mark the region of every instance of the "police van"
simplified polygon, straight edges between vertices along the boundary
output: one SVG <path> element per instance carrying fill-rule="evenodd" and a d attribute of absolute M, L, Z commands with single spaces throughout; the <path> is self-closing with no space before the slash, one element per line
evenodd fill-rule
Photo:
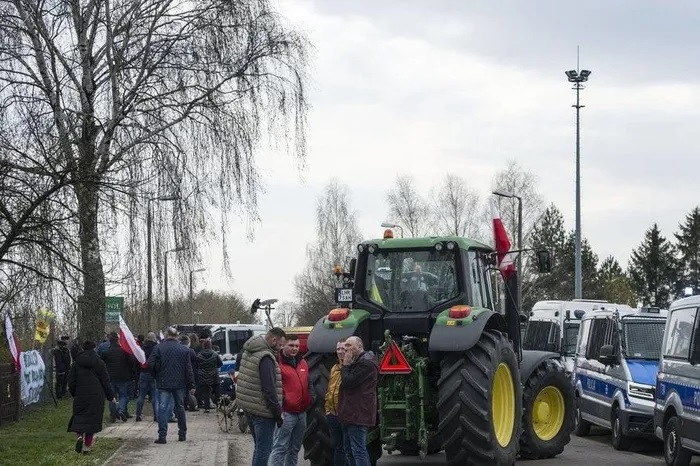
<path fill-rule="evenodd" d="M 662 340 L 668 311 L 657 308 L 625 309 L 613 309 L 600 310 L 588 313 L 582 319 L 577 341 L 575 360 L 575 384 L 576 406 L 575 433 L 580 436 L 587 435 L 592 424 L 612 429 L 612 446 L 619 451 L 629 449 L 633 437 L 654 438 L 653 414 L 654 410 L 654 394 Z"/>
<path fill-rule="evenodd" d="M 586 314 L 595 311 L 610 309 L 632 310 L 629 306 L 616 304 L 601 300 L 576 299 L 571 301 L 553 300 L 537 301 L 530 312 L 522 340 L 522 346 L 524 350 L 534 350 L 556 352 L 560 353 L 562 357 L 562 362 L 566 370 L 567 374 L 571 375 L 574 367 L 574 359 L 579 328 L 581 320 Z"/>
<path fill-rule="evenodd" d="M 664 441 L 664 455 L 667 465 L 689 465 L 692 454 L 700 454 L 700 320 L 698 311 L 700 307 L 700 296 L 693 296 L 675 301 L 670 308 L 664 335 L 656 386 L 656 401 L 654 411 L 654 423 L 656 436 Z"/>

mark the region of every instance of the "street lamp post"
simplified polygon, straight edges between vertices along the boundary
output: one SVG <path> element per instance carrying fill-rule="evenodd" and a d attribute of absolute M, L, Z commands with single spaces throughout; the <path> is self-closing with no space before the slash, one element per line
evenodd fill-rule
<path fill-rule="evenodd" d="M 162 201 L 173 201 L 181 198 L 177 195 L 172 195 L 168 196 L 164 196 L 148 198 L 147 203 L 147 318 L 148 326 L 150 329 L 151 323 L 153 305 L 152 284 L 152 215 L 151 202 L 155 200 Z"/>
<path fill-rule="evenodd" d="M 403 238 L 403 229 L 400 225 L 396 224 L 394 224 L 387 222 L 385 222 L 380 225 L 383 228 L 397 228 L 400 230 L 401 238 Z"/>
<path fill-rule="evenodd" d="M 193 316 L 193 320 L 194 320 L 194 316 L 196 313 L 194 312 L 193 301 L 193 274 L 195 273 L 202 272 L 206 270 L 205 268 L 201 268 L 194 270 L 190 271 L 189 282 L 189 303 L 191 311 Z M 201 315 L 201 312 L 198 314 Z"/>
<path fill-rule="evenodd" d="M 522 219 L 523 215 L 522 204 L 522 198 L 512 193 L 497 190 L 492 192 L 493 195 L 506 198 L 517 199 L 518 203 L 518 233 L 517 231 L 518 239 L 518 248 L 519 252 L 517 258 L 518 288 L 518 311 L 522 312 L 521 306 L 522 302 L 522 284 L 523 280 L 522 271 L 522 252 L 523 248 L 522 237 Z"/>
<path fill-rule="evenodd" d="M 591 73 L 590 70 L 570 70 L 565 72 L 569 82 L 573 83 L 573 88 L 576 92 L 576 104 L 571 106 L 576 108 L 576 175 L 575 224 L 575 299 L 582 299 L 582 275 L 581 252 L 581 216 L 580 169 L 580 109 L 586 106 L 580 104 L 580 91 L 585 88 L 582 83 L 586 82 Z"/>
<path fill-rule="evenodd" d="M 170 307 L 168 289 L 168 253 L 184 251 L 187 248 L 183 247 L 177 247 L 173 249 L 167 250 L 164 254 L 164 310 L 165 324 L 169 326 L 170 324 Z"/>

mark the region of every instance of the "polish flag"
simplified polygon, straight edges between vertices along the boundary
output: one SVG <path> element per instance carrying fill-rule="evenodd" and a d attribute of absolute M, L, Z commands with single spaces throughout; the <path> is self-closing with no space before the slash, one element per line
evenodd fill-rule
<path fill-rule="evenodd" d="M 511 247 L 511 244 L 497 208 L 495 200 L 491 197 L 491 210 L 493 221 L 493 227 L 495 242 L 495 248 L 497 253 L 498 265 L 504 279 L 510 278 L 516 271 L 514 263 L 514 254 L 509 252 Z"/>
<path fill-rule="evenodd" d="M 143 367 L 146 363 L 146 358 L 143 350 L 136 341 L 132 333 L 123 319 L 120 314 L 119 319 L 119 328 L 120 326 L 119 334 L 120 338 L 119 340 L 121 348 L 128 353 L 132 354 Z"/>
<path fill-rule="evenodd" d="M 14 333 L 12 323 L 9 314 L 6 314 L 5 323 L 5 330 L 6 336 L 11 353 L 14 361 L 15 367 L 18 372 L 20 371 L 20 359 L 21 347 L 19 341 Z"/>

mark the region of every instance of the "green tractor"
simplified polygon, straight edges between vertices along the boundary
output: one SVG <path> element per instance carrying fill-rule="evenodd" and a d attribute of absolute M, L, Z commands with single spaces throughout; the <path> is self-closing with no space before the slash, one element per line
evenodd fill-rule
<path fill-rule="evenodd" d="M 365 348 L 377 353 L 380 363 L 378 386 L 378 425 L 368 432 L 368 451 L 374 465 L 384 451 L 422 457 L 444 450 L 449 465 L 512 465 L 518 455 L 523 458 L 550 458 L 562 452 L 574 427 L 574 395 L 571 383 L 558 359 L 560 354 L 541 351 L 523 351 L 520 346 L 521 316 L 517 308 L 518 278 L 505 279 L 505 312 L 494 310 L 491 278 L 496 261 L 493 249 L 482 243 L 458 237 L 394 238 L 387 234 L 384 239 L 366 241 L 359 245 L 357 258 L 352 260 L 348 272 L 335 271 L 340 281 L 335 295 L 339 306 L 317 322 L 309 335 L 307 360 L 317 393 L 317 401 L 307 414 L 307 428 L 304 439 L 304 456 L 315 466 L 331 466 L 333 454 L 323 407 L 330 369 L 335 362 L 335 345 L 340 340 L 355 335 L 363 340 Z M 545 255 L 537 255 L 544 267 Z"/>

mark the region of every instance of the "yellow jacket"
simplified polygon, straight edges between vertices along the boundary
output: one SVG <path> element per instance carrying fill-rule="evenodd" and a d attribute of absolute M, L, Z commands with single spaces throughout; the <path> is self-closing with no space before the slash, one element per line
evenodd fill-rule
<path fill-rule="evenodd" d="M 337 411 L 339 396 L 339 392 L 341 381 L 342 364 L 338 361 L 331 369 L 328 387 L 325 398 L 325 413 L 328 414 L 337 415 Z"/>

